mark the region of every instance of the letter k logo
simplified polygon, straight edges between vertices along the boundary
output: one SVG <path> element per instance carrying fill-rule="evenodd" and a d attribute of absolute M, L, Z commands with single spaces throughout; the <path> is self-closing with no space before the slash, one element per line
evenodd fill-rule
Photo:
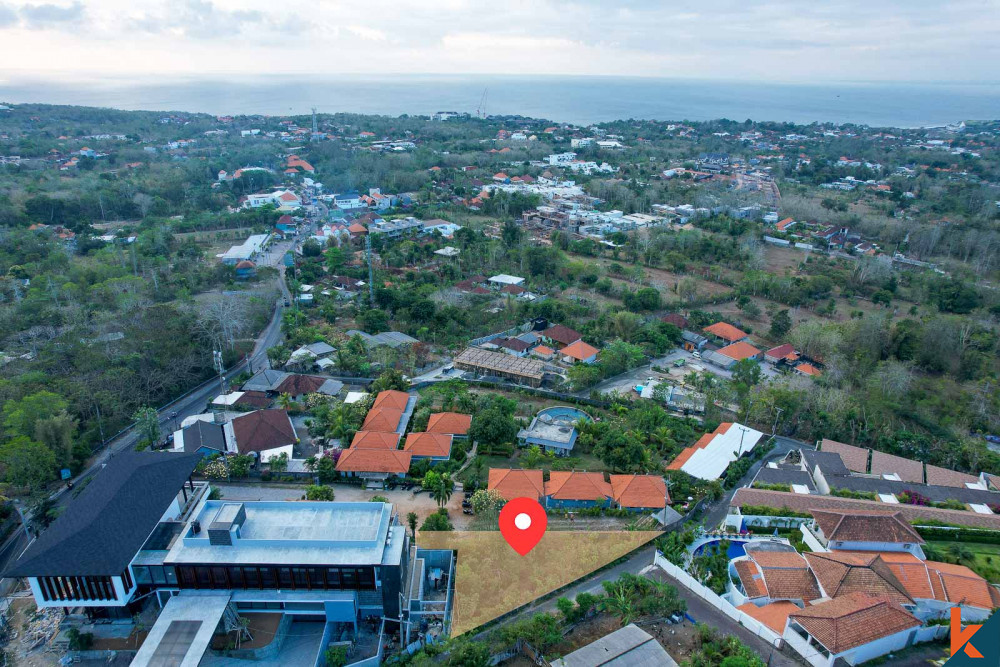
<path fill-rule="evenodd" d="M 953 657 L 961 648 L 971 658 L 983 658 L 983 656 L 970 642 L 972 636 L 983 626 L 979 625 L 969 625 L 963 630 L 961 624 L 961 609 L 954 606 L 951 610 L 950 625 L 951 653 Z"/>

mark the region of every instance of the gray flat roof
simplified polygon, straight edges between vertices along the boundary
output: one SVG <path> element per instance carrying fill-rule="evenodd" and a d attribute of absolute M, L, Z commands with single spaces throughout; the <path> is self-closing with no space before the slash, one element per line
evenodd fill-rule
<path fill-rule="evenodd" d="M 402 551 L 403 527 L 391 525 L 392 505 L 384 503 L 346 502 L 284 502 L 276 501 L 244 502 L 246 519 L 233 539 L 232 546 L 210 544 L 207 528 L 226 501 L 205 501 L 194 515 L 202 530 L 195 535 L 189 525 L 182 538 L 176 541 L 164 559 L 164 564 L 203 563 L 337 565 L 391 564 L 397 563 Z"/>
<path fill-rule="evenodd" d="M 553 667 L 664 667 L 669 666 L 676 667 L 676 663 L 653 637 L 632 623 L 583 647 L 552 663 Z"/>
<path fill-rule="evenodd" d="M 132 662 L 130 667 L 197 667 L 208 648 L 212 637 L 230 600 L 230 593 L 217 591 L 192 591 L 186 590 L 168 600 Z"/>

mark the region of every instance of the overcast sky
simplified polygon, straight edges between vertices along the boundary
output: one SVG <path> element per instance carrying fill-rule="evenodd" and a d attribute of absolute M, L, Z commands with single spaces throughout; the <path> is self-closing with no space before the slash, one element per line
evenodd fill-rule
<path fill-rule="evenodd" d="M 163 74 L 216 76 L 229 73 L 416 73 L 580 74 L 770 80 L 819 83 L 838 81 L 996 81 L 1000 50 L 1000 0 L 542 0 L 495 2 L 481 0 L 87 0 L 26 3 L 0 0 L 0 74 L 43 70 L 57 76 Z"/>

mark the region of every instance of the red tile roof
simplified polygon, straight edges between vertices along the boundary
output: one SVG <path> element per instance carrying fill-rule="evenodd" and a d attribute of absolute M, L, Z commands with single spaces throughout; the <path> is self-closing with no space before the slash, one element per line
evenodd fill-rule
<path fill-rule="evenodd" d="M 397 449 L 400 437 L 398 433 L 392 432 L 370 431 L 357 431 L 354 436 L 351 443 L 351 447 L 378 449 Z"/>
<path fill-rule="evenodd" d="M 666 484 L 662 477 L 655 475 L 610 475 L 610 484 L 612 488 L 612 497 L 622 508 L 664 508 L 668 499 Z"/>
<path fill-rule="evenodd" d="M 317 376 L 290 374 L 277 386 L 276 391 L 283 394 L 288 394 L 291 396 L 296 396 L 313 393 L 317 392 L 320 387 L 325 383 L 326 379 Z"/>
<path fill-rule="evenodd" d="M 670 313 L 661 318 L 661 321 L 674 325 L 681 329 L 686 329 L 689 325 L 688 319 L 677 313 Z"/>
<path fill-rule="evenodd" d="M 449 457 L 451 453 L 452 443 L 452 436 L 438 433 L 419 432 L 407 434 L 404 451 L 410 452 L 413 456 L 430 457 Z"/>
<path fill-rule="evenodd" d="M 551 471 L 549 481 L 544 483 L 544 495 L 559 500 L 601 500 L 612 497 L 612 486 L 604 480 L 604 474 L 595 472 L 559 471 Z"/>
<path fill-rule="evenodd" d="M 342 451 L 336 467 L 337 472 L 354 472 L 361 473 L 365 472 L 378 473 L 403 474 L 409 470 L 412 455 L 408 452 L 396 450 L 357 448 L 353 447 Z"/>
<path fill-rule="evenodd" d="M 806 362 L 803 362 L 796 366 L 794 370 L 800 374 L 814 377 L 818 377 L 823 374 L 818 368 L 811 364 Z"/>
<path fill-rule="evenodd" d="M 567 356 L 580 361 L 593 357 L 599 353 L 599 349 L 579 340 L 561 349 L 559 355 Z"/>
<path fill-rule="evenodd" d="M 731 344 L 718 350 L 718 353 L 738 361 L 756 357 L 761 354 L 761 351 L 753 346 L 743 341 L 739 341 Z"/>
<path fill-rule="evenodd" d="M 943 595 L 943 599 L 954 604 L 965 605 L 990 610 L 998 606 L 996 602 L 998 594 L 984 579 L 965 566 L 931 561 L 927 561 L 926 565 L 932 577 L 938 577 Z"/>
<path fill-rule="evenodd" d="M 820 450 L 824 452 L 832 452 L 840 455 L 846 467 L 853 472 L 863 473 L 867 473 L 868 467 L 869 449 L 854 446 L 827 439 L 823 439 L 821 442 Z"/>
<path fill-rule="evenodd" d="M 704 327 L 703 331 L 730 342 L 735 342 L 748 337 L 748 334 L 737 328 L 725 322 L 718 322 L 705 328 Z"/>
<path fill-rule="evenodd" d="M 405 410 L 410 396 L 408 393 L 396 390 L 387 390 L 379 393 L 376 397 L 373 403 L 373 408 L 391 408 L 403 411 Z"/>
<path fill-rule="evenodd" d="M 754 604 L 749 602 L 739 606 L 737 608 L 766 626 L 778 634 L 783 634 L 787 621 L 789 615 L 800 608 L 791 602 L 785 601 L 778 601 L 759 607 Z"/>
<path fill-rule="evenodd" d="M 667 467 L 668 470 L 680 470 L 683 465 L 690 459 L 697 450 L 705 448 L 714 438 L 717 435 L 725 434 L 732 425 L 732 423 L 721 423 L 714 432 L 703 434 L 695 444 L 682 450 L 678 455 Z"/>
<path fill-rule="evenodd" d="M 938 599 L 931 583 L 931 575 L 925 562 L 908 552 L 851 552 L 859 554 L 867 554 L 879 557 L 893 573 L 903 586 L 909 596 L 914 599 Z"/>
<path fill-rule="evenodd" d="M 373 408 L 367 415 L 361 430 L 376 431 L 395 432 L 399 425 L 402 415 L 402 411 L 392 408 Z"/>
<path fill-rule="evenodd" d="M 471 415 L 452 412 L 444 412 L 442 413 L 435 413 L 430 416 L 426 430 L 429 432 L 450 434 L 455 435 L 466 435 L 471 425 Z"/>
<path fill-rule="evenodd" d="M 921 622 L 898 605 L 883 598 L 875 597 L 862 593 L 853 593 L 790 613 L 789 618 L 797 623 L 832 653 L 838 654 L 894 634 L 920 626 Z"/>
<path fill-rule="evenodd" d="M 858 511 L 842 512 L 826 510 L 813 510 L 812 514 L 827 540 L 858 542 L 911 543 L 923 544 L 924 540 L 905 520 L 901 513 L 888 511 Z"/>
<path fill-rule="evenodd" d="M 752 560 L 740 560 L 735 563 L 734 567 L 746 593 L 747 597 L 752 598 L 764 597 L 768 595 L 768 591 L 759 567 Z"/>
<path fill-rule="evenodd" d="M 786 343 L 770 349 L 765 352 L 765 356 L 778 359 L 783 359 L 795 351 L 793 345 L 789 343 Z"/>
<path fill-rule="evenodd" d="M 231 425 L 236 441 L 238 451 L 242 454 L 253 452 L 260 452 L 288 445 L 294 444 L 297 440 L 294 428 L 286 411 L 266 409 L 251 412 L 233 419 Z"/>
<path fill-rule="evenodd" d="M 913 601 L 906 589 L 888 566 L 877 554 L 841 551 L 808 553 L 804 555 L 827 597 L 836 598 L 850 593 L 861 592 L 884 597 L 900 604 L 912 604 Z"/>
<path fill-rule="evenodd" d="M 539 501 L 544 494 L 543 474 L 541 470 L 501 469 L 490 468 L 488 476 L 488 490 L 496 489 L 507 501 L 519 497 L 529 497 Z"/>
<path fill-rule="evenodd" d="M 560 324 L 549 327 L 540 333 L 541 335 L 563 345 L 568 345 L 582 339 L 582 335 L 578 332 Z"/>

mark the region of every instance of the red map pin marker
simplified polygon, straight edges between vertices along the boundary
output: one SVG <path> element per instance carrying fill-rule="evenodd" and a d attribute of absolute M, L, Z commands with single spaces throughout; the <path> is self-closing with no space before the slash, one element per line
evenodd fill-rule
<path fill-rule="evenodd" d="M 544 509 L 536 500 L 526 497 L 518 497 L 505 504 L 499 515 L 499 526 L 503 537 L 514 550 L 523 556 L 532 550 L 542 538 L 547 526 L 547 516 Z"/>

